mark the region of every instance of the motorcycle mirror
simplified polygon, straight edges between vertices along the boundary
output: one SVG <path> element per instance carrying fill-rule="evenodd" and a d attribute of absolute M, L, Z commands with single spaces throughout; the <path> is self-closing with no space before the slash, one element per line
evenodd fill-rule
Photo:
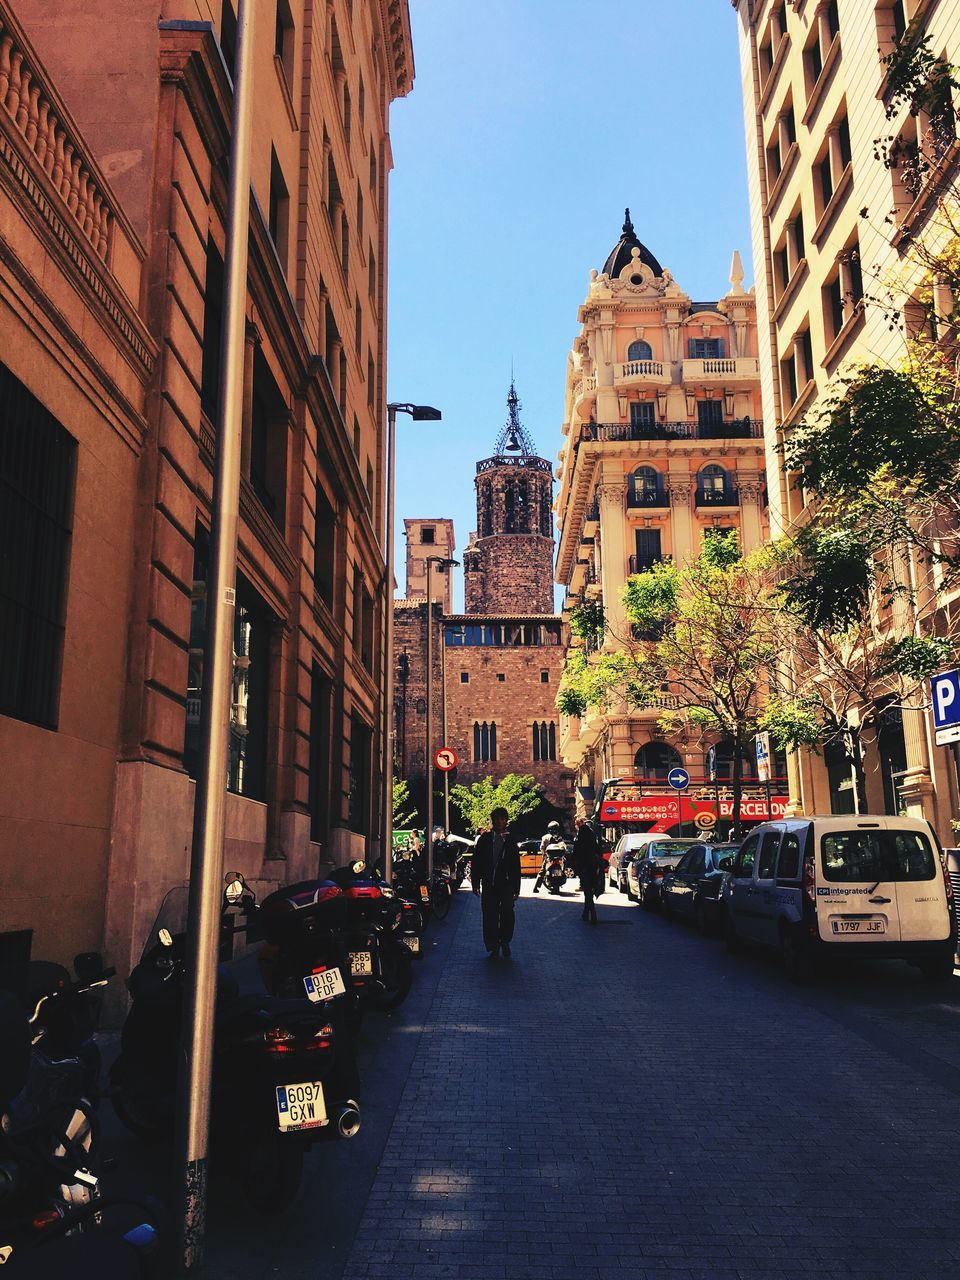
<path fill-rule="evenodd" d="M 351 869 L 354 874 L 358 875 L 364 871 L 366 864 L 361 860 L 356 860 L 351 865 Z"/>
<path fill-rule="evenodd" d="M 169 948 L 173 946 L 173 939 L 169 930 L 165 928 L 161 928 L 158 933 L 158 940 L 161 946 Z"/>
<path fill-rule="evenodd" d="M 224 890 L 224 898 L 227 905 L 234 905 L 240 902 L 244 895 L 244 884 L 241 878 L 228 883 Z"/>

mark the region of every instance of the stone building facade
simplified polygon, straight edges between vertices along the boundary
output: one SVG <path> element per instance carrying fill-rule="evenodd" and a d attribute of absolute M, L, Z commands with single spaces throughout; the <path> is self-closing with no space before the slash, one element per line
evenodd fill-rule
<path fill-rule="evenodd" d="M 18 450 L 59 449 L 58 483 L 43 498 L 57 558 L 23 532 L 4 541 L 16 561 L 20 614 L 43 607 L 45 642 L 32 666 L 22 660 L 24 632 L 15 610 L 0 617 L 2 664 L 0 816 L 0 951 L 29 945 L 37 957 L 61 960 L 82 949 L 103 948 L 122 973 L 134 960 L 164 892 L 188 873 L 200 703 L 206 562 L 217 423 L 224 242 L 235 17 L 230 0 L 165 0 L 164 6 L 130 0 L 119 23 L 111 0 L 69 5 L 0 0 L 0 330 L 3 334 L 0 404 L 23 409 L 3 417 L 5 513 L 35 504 L 29 469 L 9 466 Z M 226 838 L 226 861 L 261 887 L 298 879 L 377 844 L 381 649 L 383 614 L 384 335 L 389 106 L 413 81 L 407 0 L 289 0 L 268 21 L 258 5 L 253 47 L 254 117 L 234 683 Z"/>
<path fill-rule="evenodd" d="M 740 257 L 734 254 L 728 294 L 719 299 L 695 302 L 638 239 L 628 212 L 621 235 L 600 272 L 593 270 L 587 296 L 578 313 L 581 327 L 568 358 L 557 516 L 559 531 L 556 577 L 567 589 L 565 611 L 592 600 L 602 603 L 608 628 L 607 647 L 617 647 L 629 633 L 620 594 L 628 576 L 668 557 L 681 562 L 699 554 L 706 536 L 735 530 L 745 551 L 757 547 L 768 533 L 755 296 L 744 289 Z M 665 739 L 656 725 L 663 712 L 677 703 L 666 688 L 657 707 L 592 709 L 581 719 L 563 717 L 561 755 L 578 776 L 578 795 L 586 812 L 603 779 L 637 777 L 651 784 L 665 781 L 670 768 L 681 765 L 698 778 L 707 776 L 706 751 L 717 746 L 719 777 L 731 768 L 722 742 L 684 743 Z"/>
<path fill-rule="evenodd" d="M 933 339 L 941 337 L 937 317 L 950 317 L 956 302 L 940 282 L 928 280 L 914 250 L 922 242 L 934 248 L 956 238 L 955 224 L 941 214 L 941 198 L 955 203 L 960 164 L 955 101 L 941 119 L 911 118 L 904 103 L 887 116 L 894 78 L 882 58 L 928 39 L 930 52 L 956 67 L 960 59 L 960 12 L 956 5 L 920 0 L 828 0 L 798 5 L 785 0 L 734 0 L 740 45 L 748 185 L 755 268 L 761 391 L 766 444 L 771 532 L 775 537 L 804 522 L 807 495 L 787 479 L 776 447 L 802 418 L 814 415 L 844 373 L 862 362 L 900 368 L 905 356 L 905 337 L 916 332 L 915 300 L 925 288 L 934 296 Z M 867 744 L 863 806 L 871 812 L 905 813 L 930 819 L 943 843 L 956 843 L 949 821 L 960 813 L 960 792 L 950 747 L 936 747 L 923 689 L 913 697 L 882 712 L 875 742 Z M 803 751 L 790 756 L 790 800 L 795 812 L 852 812 L 851 761 L 842 748 L 829 746 L 821 753 Z M 905 143 L 901 160 L 887 167 L 877 155 L 878 141 L 900 135 Z M 874 298 L 895 282 L 902 304 L 896 324 Z M 923 564 L 910 568 L 930 601 L 938 588 Z"/>
<path fill-rule="evenodd" d="M 406 594 L 408 598 L 427 598 L 427 558 L 453 559 L 455 549 L 454 529 L 452 520 L 443 518 L 404 519 L 404 535 L 407 543 L 406 560 Z M 433 599 L 440 602 L 445 613 L 452 611 L 452 579 L 449 574 L 441 572 L 431 572 L 431 594 Z"/>
<path fill-rule="evenodd" d="M 498 778 L 508 773 L 531 774 L 542 787 L 546 803 L 528 825 L 538 831 L 551 816 L 572 817 L 572 777 L 559 758 L 559 716 L 554 705 L 563 663 L 564 623 L 552 609 L 551 467 L 536 455 L 519 419 L 519 401 L 511 385 L 508 419 L 492 456 L 477 463 L 478 528 L 464 553 L 465 613 L 455 615 L 443 606 L 438 588 L 429 618 L 433 631 L 433 752 L 442 744 L 455 748 L 459 762 L 453 781 L 468 785 L 487 776 Z M 395 601 L 396 715 L 395 757 L 399 776 L 408 779 L 416 802 L 425 795 L 427 758 L 425 666 L 428 617 L 424 586 L 418 594 L 408 577 L 406 599 Z M 442 779 L 435 778 L 438 822 L 443 820 Z M 442 522 L 406 521 L 408 529 Z"/>

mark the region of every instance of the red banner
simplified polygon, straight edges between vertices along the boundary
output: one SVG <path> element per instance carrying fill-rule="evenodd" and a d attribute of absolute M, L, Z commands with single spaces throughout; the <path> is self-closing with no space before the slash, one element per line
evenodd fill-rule
<path fill-rule="evenodd" d="M 684 824 L 692 823 L 704 830 L 708 830 L 715 824 L 718 817 L 733 818 L 733 800 L 729 790 L 723 789 L 718 805 L 715 797 L 707 798 L 701 790 L 696 798 L 681 793 L 679 810 L 676 795 L 663 794 L 633 797 L 627 800 L 606 799 L 601 803 L 600 824 L 651 823 L 650 830 L 665 831 L 682 820 Z M 773 795 L 769 809 L 765 796 L 752 792 L 743 795 L 741 802 L 741 818 L 748 823 L 784 818 L 789 800 L 787 795 Z"/>

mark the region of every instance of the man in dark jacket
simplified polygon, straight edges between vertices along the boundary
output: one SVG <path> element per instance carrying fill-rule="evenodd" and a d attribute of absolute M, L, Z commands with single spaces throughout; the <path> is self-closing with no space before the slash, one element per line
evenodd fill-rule
<path fill-rule="evenodd" d="M 597 919 L 594 897 L 601 878 L 603 865 L 598 842 L 595 833 L 582 817 L 577 819 L 577 830 L 572 853 L 572 862 L 579 879 L 584 898 L 584 906 L 581 918 L 595 924 Z"/>
<path fill-rule="evenodd" d="M 521 879 L 519 848 L 515 839 L 507 830 L 508 814 L 506 809 L 498 808 L 491 813 L 492 830 L 485 832 L 477 839 L 472 858 L 471 880 L 473 892 L 481 897 L 483 937 L 490 959 L 500 952 L 506 957 L 511 955 L 510 944 L 514 931 L 515 915 L 514 903 L 520 893 Z"/>

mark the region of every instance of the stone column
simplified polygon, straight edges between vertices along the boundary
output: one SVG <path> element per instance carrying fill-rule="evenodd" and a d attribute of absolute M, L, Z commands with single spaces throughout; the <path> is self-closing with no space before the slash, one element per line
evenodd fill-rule
<path fill-rule="evenodd" d="M 786 158 L 792 144 L 788 122 L 788 118 L 787 113 L 783 113 L 778 119 L 778 140 L 781 171 L 786 163 Z"/>
<path fill-rule="evenodd" d="M 613 777 L 631 777 L 634 770 L 634 751 L 631 734 L 631 726 L 626 707 L 621 707 L 617 709 L 623 714 L 624 718 L 611 719 L 608 723 L 609 728 L 608 751 Z"/>
<path fill-rule="evenodd" d="M 693 519 L 690 503 L 691 498 L 692 478 L 689 473 L 671 472 L 667 478 L 667 486 L 670 500 L 672 545 L 674 561 L 679 564 L 688 562 L 694 557 L 693 534 Z"/>
<path fill-rule="evenodd" d="M 802 247 L 799 241 L 797 221 L 793 220 L 786 224 L 786 244 L 788 277 L 792 279 L 802 256 Z"/>
<path fill-rule="evenodd" d="M 821 62 L 825 63 L 834 38 L 830 30 L 829 11 L 829 6 L 826 2 L 821 4 L 816 14 L 819 47 L 820 51 Z"/>
<path fill-rule="evenodd" d="M 762 541 L 761 504 L 762 483 L 761 478 L 757 473 L 737 473 L 741 520 L 741 539 L 743 552 L 750 552 L 758 547 Z"/>
<path fill-rule="evenodd" d="M 833 125 L 827 130 L 828 148 L 832 186 L 835 190 L 845 166 L 843 159 L 840 138 L 840 130 L 838 125 Z"/>
<path fill-rule="evenodd" d="M 618 478 L 602 478 L 597 490 L 600 519 L 600 532 L 602 551 L 602 596 L 607 625 L 613 634 L 607 638 L 607 647 L 618 648 L 629 633 L 620 593 L 626 579 L 627 559 L 624 505 L 624 484 L 622 475 Z"/>

